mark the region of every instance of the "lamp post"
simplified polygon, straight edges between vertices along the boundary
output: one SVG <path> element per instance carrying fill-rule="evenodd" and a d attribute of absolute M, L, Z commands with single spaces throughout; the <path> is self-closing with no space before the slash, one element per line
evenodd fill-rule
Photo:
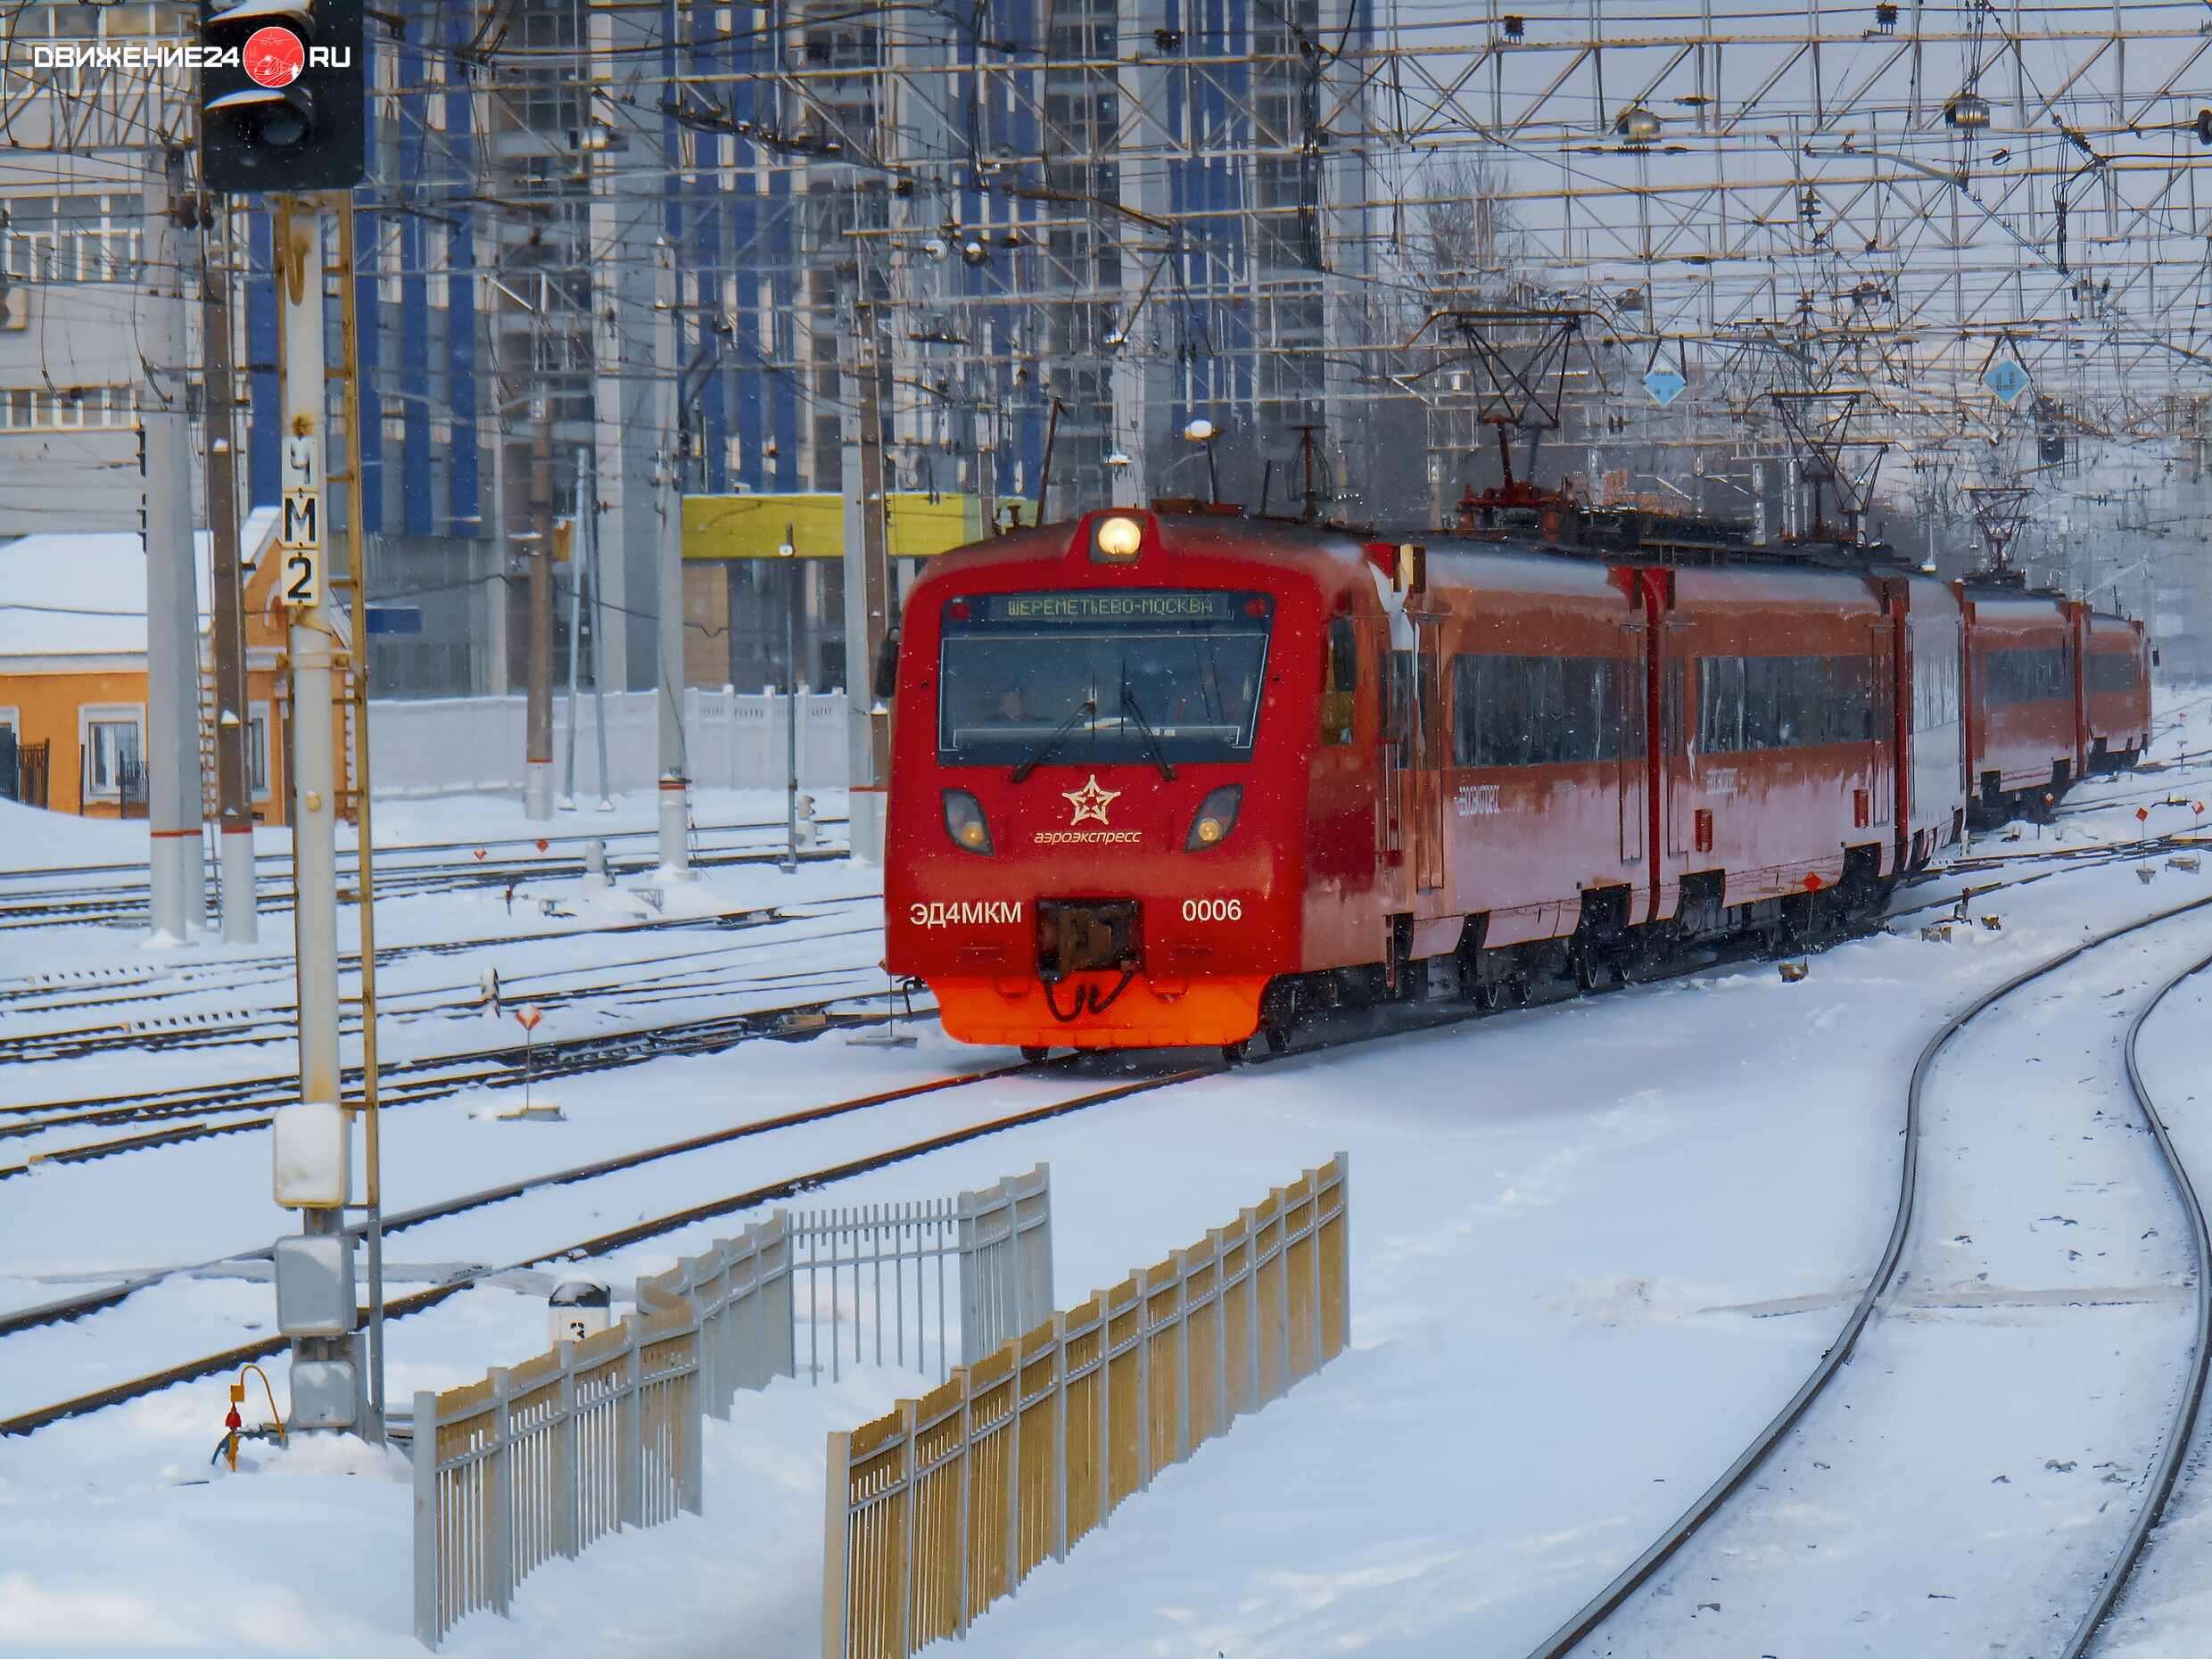
<path fill-rule="evenodd" d="M 1217 431 L 1214 423 L 1205 417 L 1198 417 L 1189 421 L 1184 429 L 1184 435 L 1187 441 L 1203 447 L 1209 470 L 1209 500 L 1217 503 L 1219 499 L 1218 475 L 1213 444 Z"/>

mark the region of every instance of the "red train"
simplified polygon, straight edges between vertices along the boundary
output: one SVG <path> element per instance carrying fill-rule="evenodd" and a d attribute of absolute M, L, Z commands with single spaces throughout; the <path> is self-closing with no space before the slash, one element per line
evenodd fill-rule
<path fill-rule="evenodd" d="M 1184 502 L 1019 531 L 937 558 L 908 596 L 898 658 L 886 860 L 887 968 L 928 983 L 954 1037 L 1041 1050 L 1283 1042 L 1314 1004 L 1435 995 L 1520 1001 L 1540 976 L 1570 975 L 1589 987 L 1690 942 L 1751 931 L 1789 945 L 1878 907 L 1890 884 L 1960 836 L 1969 806 L 2036 803 L 2095 766 L 2130 764 L 2148 739 L 2149 665 L 2140 625 L 2011 587 L 1946 583 L 1855 549 L 1772 557 L 1617 524 L 1576 514 L 1582 546 L 1559 547 L 1557 514 L 1530 528 L 1413 548 Z"/>

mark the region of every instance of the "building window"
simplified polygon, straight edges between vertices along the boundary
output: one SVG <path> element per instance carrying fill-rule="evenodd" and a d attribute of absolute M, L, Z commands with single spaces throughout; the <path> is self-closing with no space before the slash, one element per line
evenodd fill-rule
<path fill-rule="evenodd" d="M 248 728 L 247 761 L 251 799 L 264 800 L 269 797 L 268 768 L 268 708 L 267 703 L 254 703 L 251 706 Z"/>
<path fill-rule="evenodd" d="M 80 711 L 81 743 L 84 757 L 84 789 L 88 797 L 114 799 L 128 792 L 142 792 L 141 735 L 143 716 L 136 709 L 87 709 Z"/>

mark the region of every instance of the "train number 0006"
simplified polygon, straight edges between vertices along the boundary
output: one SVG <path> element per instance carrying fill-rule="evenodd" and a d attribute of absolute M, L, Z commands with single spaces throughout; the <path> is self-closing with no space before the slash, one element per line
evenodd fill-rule
<path fill-rule="evenodd" d="M 1187 922 L 1223 921 L 1242 920 L 1242 900 L 1234 898 L 1224 899 L 1187 899 L 1183 902 L 1181 909 L 1182 919 Z"/>

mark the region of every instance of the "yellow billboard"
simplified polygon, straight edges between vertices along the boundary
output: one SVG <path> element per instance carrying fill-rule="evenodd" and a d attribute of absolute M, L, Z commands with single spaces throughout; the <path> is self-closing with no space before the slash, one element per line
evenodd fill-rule
<path fill-rule="evenodd" d="M 841 558 L 844 553 L 846 502 L 842 495 L 825 492 L 775 494 L 685 495 L 682 504 L 682 556 L 687 561 L 776 557 L 788 538 L 796 557 Z M 893 492 L 887 499 L 887 549 L 892 557 L 925 557 L 979 540 L 984 533 L 978 501 L 967 495 Z"/>

